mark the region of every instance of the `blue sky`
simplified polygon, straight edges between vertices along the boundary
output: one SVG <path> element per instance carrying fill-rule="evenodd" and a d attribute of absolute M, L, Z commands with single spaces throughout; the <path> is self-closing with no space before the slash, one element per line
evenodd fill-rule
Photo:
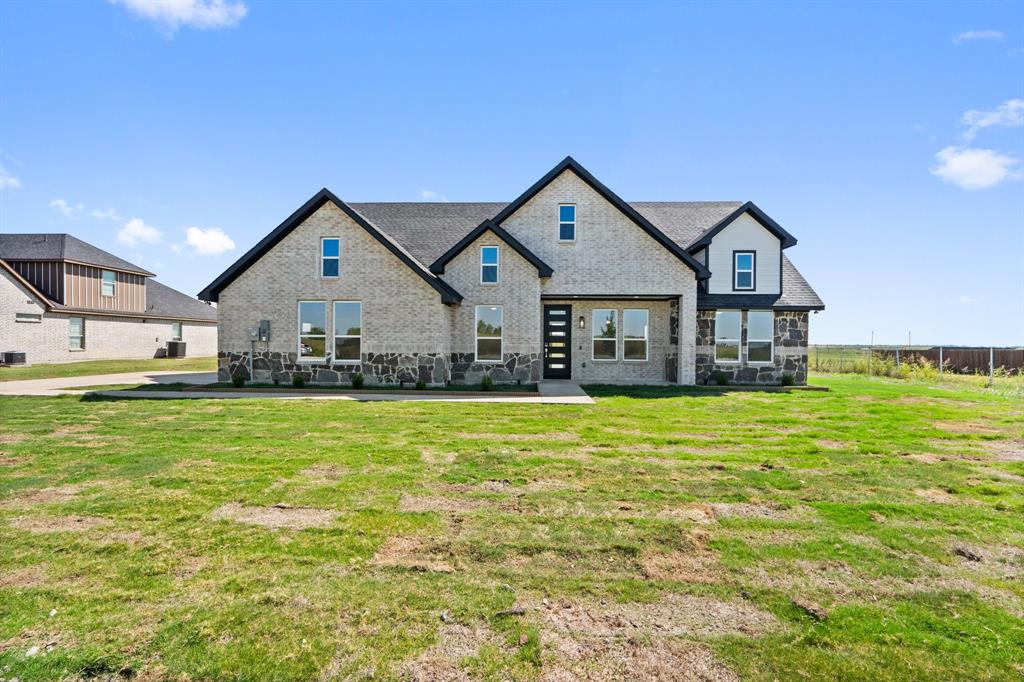
<path fill-rule="evenodd" d="M 0 231 L 67 231 L 157 272 L 161 280 L 193 295 L 323 185 L 350 201 L 510 200 L 569 153 L 626 200 L 753 200 L 801 241 L 788 253 L 829 306 L 812 320 L 812 342 L 835 343 L 906 342 L 980 344 L 1024 344 L 1024 6 L 1020 2 L 891 4 L 505 3 L 273 3 L 234 0 L 0 3 Z"/>

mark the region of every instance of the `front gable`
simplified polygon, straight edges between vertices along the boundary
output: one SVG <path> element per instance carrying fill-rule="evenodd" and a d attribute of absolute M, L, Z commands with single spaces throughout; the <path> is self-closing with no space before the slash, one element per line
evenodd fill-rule
<path fill-rule="evenodd" d="M 718 230 L 702 250 L 711 274 L 706 286 L 709 294 L 781 294 L 782 241 L 759 221 L 747 213 L 742 213 Z M 734 289 L 734 259 L 737 252 L 750 252 L 754 254 L 754 289 L 741 291 Z"/>

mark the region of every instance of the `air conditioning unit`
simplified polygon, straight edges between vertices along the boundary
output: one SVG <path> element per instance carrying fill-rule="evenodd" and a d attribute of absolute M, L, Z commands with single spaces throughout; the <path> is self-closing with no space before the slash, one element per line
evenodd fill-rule
<path fill-rule="evenodd" d="M 183 341 L 167 341 L 167 357 L 172 358 L 184 358 L 186 355 L 186 343 Z"/>
<path fill-rule="evenodd" d="M 18 351 L 5 351 L 0 354 L 0 364 L 8 365 L 25 364 L 26 362 L 26 353 Z"/>

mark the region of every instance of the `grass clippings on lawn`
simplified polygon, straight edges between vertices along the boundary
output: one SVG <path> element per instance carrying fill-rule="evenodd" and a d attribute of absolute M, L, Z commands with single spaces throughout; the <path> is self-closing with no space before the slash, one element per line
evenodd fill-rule
<path fill-rule="evenodd" d="M 973 385 L 924 384 L 845 376 L 824 378 L 831 392 L 714 392 L 672 387 L 601 388 L 595 405 L 380 403 L 309 401 L 129 401 L 70 397 L 1 397 L 0 550 L 0 676 L 8 679 L 281 680 L 597 680 L 962 679 L 1019 680 L 1024 666 L 1024 462 L 1024 418 L 1018 396 Z"/>

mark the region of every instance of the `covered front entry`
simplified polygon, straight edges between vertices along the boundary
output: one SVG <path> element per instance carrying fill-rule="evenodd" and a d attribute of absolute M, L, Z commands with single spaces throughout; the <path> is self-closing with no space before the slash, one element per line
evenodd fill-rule
<path fill-rule="evenodd" d="M 570 379 L 572 364 L 571 360 L 572 310 L 572 305 L 544 305 L 543 334 L 544 354 L 543 375 L 545 379 Z"/>

